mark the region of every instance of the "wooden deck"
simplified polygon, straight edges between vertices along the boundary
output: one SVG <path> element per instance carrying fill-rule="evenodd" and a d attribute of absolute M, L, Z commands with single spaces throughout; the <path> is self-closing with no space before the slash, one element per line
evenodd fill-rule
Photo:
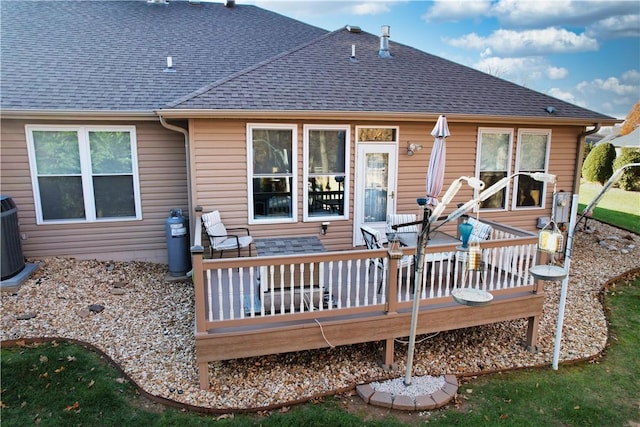
<path fill-rule="evenodd" d="M 207 260 L 203 258 L 203 249 L 196 235 L 196 245 L 192 248 L 196 302 L 196 352 L 202 388 L 208 388 L 208 362 L 212 361 L 304 350 L 373 341 L 385 341 L 383 364 L 393 364 L 393 339 L 408 336 L 412 301 L 412 269 L 399 268 L 398 259 L 390 256 L 387 250 L 355 250 L 294 255 Z M 527 271 L 537 261 L 536 236 L 523 232 L 518 235 L 512 230 L 503 231 L 502 236 L 483 243 L 488 267 L 482 272 L 467 272 L 455 258 L 455 245 L 428 246 L 429 260 L 424 269 L 417 334 L 468 327 L 520 318 L 528 318 L 527 346 L 534 349 L 537 338 L 537 327 L 544 300 L 542 284 L 536 284 Z M 489 306 L 477 307 L 463 306 L 452 301 L 451 290 L 459 287 L 476 287 L 489 292 L 495 297 Z M 376 268 L 370 261 L 381 258 L 385 268 Z M 533 285 L 540 285 L 536 293 Z"/>

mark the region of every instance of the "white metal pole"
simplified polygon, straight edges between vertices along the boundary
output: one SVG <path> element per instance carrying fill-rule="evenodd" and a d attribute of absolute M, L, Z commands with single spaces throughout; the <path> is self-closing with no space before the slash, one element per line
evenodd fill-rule
<path fill-rule="evenodd" d="M 574 193 L 572 200 L 572 204 L 570 216 L 569 232 L 566 246 L 564 268 L 567 274 L 562 280 L 558 316 L 556 329 L 552 368 L 558 370 L 558 364 L 563 325 L 564 313 L 566 302 L 566 298 L 569 276 L 573 241 L 576 225 L 576 221 L 578 205 L 578 195 Z"/>
<path fill-rule="evenodd" d="M 422 285 L 422 274 L 425 254 L 424 253 L 425 247 L 428 241 L 430 224 L 428 224 L 429 216 L 427 207 L 425 208 L 423 216 L 422 227 L 417 240 L 417 265 L 414 270 L 414 287 L 412 307 L 412 311 L 406 368 L 404 383 L 405 387 L 411 385 L 412 379 L 412 369 L 415 345 L 416 333 L 421 291 Z"/>

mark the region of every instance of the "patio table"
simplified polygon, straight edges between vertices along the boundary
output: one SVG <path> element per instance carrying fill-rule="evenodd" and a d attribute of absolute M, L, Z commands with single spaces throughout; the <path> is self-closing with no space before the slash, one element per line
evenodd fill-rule
<path fill-rule="evenodd" d="M 289 267 L 285 268 L 282 276 L 278 264 L 273 270 L 273 276 L 269 275 L 267 267 L 261 267 L 258 278 L 260 294 L 259 298 L 264 302 L 265 310 L 270 311 L 273 296 L 274 309 L 278 312 L 282 301 L 286 311 L 289 307 L 292 295 L 289 291 L 292 282 L 295 288 L 293 296 L 295 306 L 299 306 L 300 291 L 300 283 L 304 282 L 305 293 L 313 294 L 313 300 L 315 308 L 320 304 L 322 293 L 322 285 L 320 281 L 318 265 L 314 269 L 312 278 L 310 273 L 311 269 L 309 264 L 305 263 L 302 275 L 299 264 L 294 264 L 293 278 Z M 293 237 L 261 238 L 255 240 L 255 245 L 258 256 L 270 256 L 317 253 L 326 251 L 318 236 L 291 236 Z M 270 292 L 269 279 L 273 278 L 274 293 Z M 313 292 L 308 288 L 313 280 L 314 287 Z"/>
<path fill-rule="evenodd" d="M 255 246 L 258 256 L 266 256 L 307 253 L 322 252 L 326 251 L 320 239 L 316 236 L 293 236 L 291 237 L 263 238 L 255 238 Z"/>

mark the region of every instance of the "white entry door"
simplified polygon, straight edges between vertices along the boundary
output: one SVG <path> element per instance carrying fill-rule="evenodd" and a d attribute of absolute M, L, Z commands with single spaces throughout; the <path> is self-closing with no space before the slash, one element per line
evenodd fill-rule
<path fill-rule="evenodd" d="M 357 148 L 354 204 L 355 209 L 354 216 L 354 246 L 365 245 L 360 228 L 364 224 L 380 231 L 383 241 L 386 241 L 386 219 L 387 213 L 393 213 L 395 209 L 397 154 L 397 143 L 359 143 Z"/>

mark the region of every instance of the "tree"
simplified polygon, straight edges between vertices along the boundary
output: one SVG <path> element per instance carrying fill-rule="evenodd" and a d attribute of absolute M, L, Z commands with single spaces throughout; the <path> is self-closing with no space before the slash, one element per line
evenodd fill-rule
<path fill-rule="evenodd" d="M 588 182 L 596 182 L 603 184 L 613 175 L 613 163 L 616 157 L 615 149 L 611 143 L 604 143 L 598 145 L 591 150 L 584 163 L 582 169 L 582 175 Z"/>
<path fill-rule="evenodd" d="M 640 167 L 630 167 L 625 170 L 618 181 L 620 188 L 627 191 L 635 191 L 640 189 Z M 614 160 L 613 169 L 616 170 L 630 163 L 640 163 L 640 151 L 632 148 L 623 148 L 620 155 Z"/>
<path fill-rule="evenodd" d="M 622 125 L 620 135 L 625 135 L 631 133 L 634 129 L 640 125 L 640 101 L 638 101 L 632 108 L 628 114 L 625 121 Z"/>

